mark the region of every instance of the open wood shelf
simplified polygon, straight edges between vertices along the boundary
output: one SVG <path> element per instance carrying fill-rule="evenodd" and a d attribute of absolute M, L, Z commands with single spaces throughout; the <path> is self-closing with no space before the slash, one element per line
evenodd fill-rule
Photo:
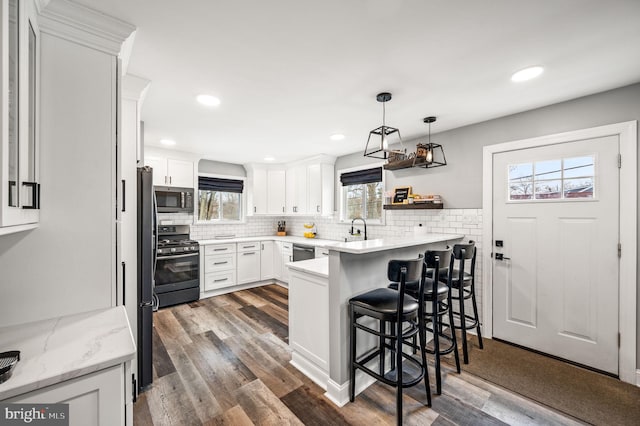
<path fill-rule="evenodd" d="M 414 203 L 412 204 L 387 204 L 383 205 L 383 210 L 401 210 L 422 209 L 443 209 L 443 203 Z"/>

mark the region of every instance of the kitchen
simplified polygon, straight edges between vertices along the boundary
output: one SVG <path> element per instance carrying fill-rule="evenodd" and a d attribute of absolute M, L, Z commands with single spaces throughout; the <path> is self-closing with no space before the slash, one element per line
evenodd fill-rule
<path fill-rule="evenodd" d="M 341 175 L 385 163 L 363 157 L 368 132 L 384 120 L 376 93 L 391 89 L 393 98 L 385 103 L 387 123 L 401 129 L 403 145 L 409 153 L 431 138 L 446 151 L 447 166 L 427 169 L 413 168 L 383 172 L 383 194 L 407 186 L 417 195 L 442 195 L 443 209 L 384 210 L 380 218 L 366 218 L 368 240 L 396 237 L 407 239 L 421 232 L 460 235 L 477 242 L 478 297 L 481 311 L 486 312 L 492 234 L 486 234 L 490 204 L 483 196 L 488 179 L 483 173 L 483 147 L 638 120 L 640 114 L 637 64 L 632 54 L 626 66 L 618 56 L 609 78 L 593 75 L 577 78 L 573 74 L 555 75 L 553 66 L 537 79 L 518 86 L 508 80 L 513 71 L 538 62 L 550 62 L 553 33 L 539 43 L 529 40 L 538 56 L 509 60 L 503 83 L 475 99 L 472 94 L 488 82 L 468 73 L 444 98 L 455 100 L 451 106 L 429 102 L 447 75 L 433 74 L 432 82 L 414 79 L 403 87 L 392 77 L 393 61 L 372 75 L 364 88 L 343 88 L 326 67 L 327 82 L 336 85 L 335 112 L 319 109 L 315 114 L 303 111 L 309 102 L 294 97 L 301 71 L 316 78 L 305 82 L 304 98 L 327 102 L 321 74 L 302 63 L 292 63 L 292 75 L 264 86 L 256 102 L 230 108 L 235 97 L 221 86 L 235 80 L 263 82 L 254 67 L 257 60 L 278 74 L 277 66 L 266 57 L 273 47 L 267 44 L 255 51 L 247 51 L 253 41 L 234 31 L 238 38 L 224 50 L 219 37 L 214 41 L 221 61 L 237 64 L 231 70 L 220 70 L 219 80 L 227 83 L 208 83 L 186 72 L 181 79 L 199 81 L 186 93 L 176 94 L 160 68 L 171 74 L 176 69 L 156 61 L 154 68 L 142 69 L 141 58 L 155 49 L 149 31 L 179 58 L 181 48 L 162 34 L 162 18 L 151 31 L 143 10 L 117 2 L 53 2 L 27 12 L 40 16 L 32 21 L 40 36 L 39 170 L 41 201 L 37 226 L 30 217 L 13 226 L 8 208 L 3 210 L 3 229 L 18 226 L 24 230 L 0 236 L 0 266 L 2 273 L 1 325 L 13 326 L 127 305 L 136 279 L 135 167 L 158 158 L 192 183 L 174 186 L 192 188 L 195 205 L 199 176 L 243 181 L 241 220 L 207 223 L 192 213 L 161 213 L 161 226 L 188 225 L 190 239 L 201 242 L 200 255 L 225 236 L 273 241 L 281 262 L 262 279 L 235 277 L 238 290 L 247 290 L 252 283 L 282 279 L 285 251 L 277 251 L 278 222 L 286 221 L 286 235 L 313 244 L 364 238 L 351 235 L 351 219 L 344 217 Z M 620 211 L 622 254 L 620 277 L 621 350 L 620 379 L 637 384 L 637 223 L 637 167 L 630 178 L 621 174 L 620 202 L 634 204 Z M 632 2 L 620 2 L 620 10 L 593 5 L 590 12 L 572 2 L 560 8 L 550 4 L 547 9 L 567 18 L 576 32 L 610 14 L 625 23 L 639 13 Z M 410 15 L 399 6 L 376 2 L 370 9 L 342 11 L 347 16 L 383 20 L 388 12 L 409 20 L 396 25 L 419 33 L 419 14 Z M 609 28 L 597 33 L 616 49 L 599 46 L 605 56 L 632 48 L 638 32 L 630 28 L 627 33 Z M 259 33 L 274 31 L 268 22 L 245 15 L 239 6 L 226 9 L 227 23 L 219 22 L 221 33 L 232 30 L 229 23 L 248 19 Z M 475 22 L 478 16 L 500 22 L 515 11 L 500 2 L 505 11 L 483 11 L 469 6 L 458 22 Z M 301 14 L 299 22 L 289 22 L 290 30 L 308 34 L 309 13 L 285 2 L 269 13 L 285 17 L 292 9 Z M 129 75 L 122 77 L 122 110 L 114 110 L 117 58 L 124 58 L 130 50 Z M 372 27 L 367 34 L 391 45 L 362 44 L 363 55 L 398 43 L 390 33 L 377 37 Z M 222 98 L 220 107 L 206 108 L 194 101 L 195 94 L 213 92 Z M 87 19 L 101 31 L 81 30 L 70 17 L 66 22 L 76 33 L 60 24 L 64 16 Z M 168 116 L 157 108 L 172 103 L 196 121 Z M 431 67 L 454 59 L 433 47 Z M 456 39 L 445 25 L 430 24 L 443 39 Z M 306 47 L 320 55 L 324 41 L 310 37 Z M 316 226 L 317 238 L 304 240 L 305 223 Z M 333 36 L 359 44 L 344 28 Z M 258 213 L 260 206 L 272 211 L 284 205 L 287 214 Z M 158 176 L 174 176 L 157 164 L 149 164 Z M 627 173 L 624 165 L 637 164 L 637 158 L 623 156 L 621 173 Z M 559 88 L 579 79 L 586 88 L 570 87 L 561 94 Z M 304 49 L 289 39 L 291 59 Z M 306 113 L 283 122 L 277 111 L 293 116 L 297 109 Z M 306 188 L 311 182 L 319 184 L 311 203 Z M 124 140 L 118 153 L 114 147 L 118 127 Z M 177 143 L 171 150 L 159 142 L 170 137 Z M 206 282 L 204 260 L 200 270 L 201 292 Z M 539 24 L 550 16 L 530 11 Z M 341 142 L 328 139 L 338 131 L 346 136 Z M 138 124 L 144 120 L 144 144 L 140 141 Z M 424 116 L 438 115 L 430 130 Z M 244 149 L 239 144 L 244 138 L 257 141 Z M 229 117 L 229 109 L 242 110 L 242 116 Z M 496 109 L 484 114 L 487 98 Z M 202 23 L 196 35 L 208 40 Z M 256 135 L 243 134 L 242 126 L 256 130 Z M 7 185 L 3 184 L 3 205 L 7 205 Z M 354 232 L 365 232 L 363 224 L 356 222 Z M 543 98 L 541 87 L 557 95 Z M 170 27 L 172 13 L 162 12 Z M 498 35 L 490 31 L 480 43 Z M 338 16 L 329 9 L 315 13 Z M 27 101 L 21 103 L 26 123 Z M 205 132 L 204 123 L 218 126 Z M 345 57 L 321 56 L 328 61 Z M 246 93 L 240 83 L 236 94 Z M 412 96 L 422 99 L 412 106 Z M 358 96 L 342 96 L 355 90 Z M 548 28 L 561 28 L 557 21 Z M 340 74 L 349 74 L 349 64 Z M 261 184 L 266 192 L 253 189 Z M 196 149 L 195 140 L 205 142 Z M 427 16 L 429 7 L 420 6 Z"/>

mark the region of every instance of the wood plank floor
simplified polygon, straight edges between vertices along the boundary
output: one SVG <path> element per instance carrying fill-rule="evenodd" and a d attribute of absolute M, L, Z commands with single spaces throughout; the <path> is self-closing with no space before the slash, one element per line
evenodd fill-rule
<path fill-rule="evenodd" d="M 288 343 L 288 290 L 274 284 L 269 286 L 246 290 L 160 310 L 154 314 L 154 382 L 138 399 L 134 406 L 134 424 L 139 425 L 380 425 L 395 424 L 395 389 L 375 383 L 345 407 L 338 408 L 323 396 L 324 391 L 289 364 L 290 354 Z M 405 424 L 426 425 L 496 425 L 500 424 L 529 425 L 571 425 L 580 423 L 466 373 L 458 375 L 445 364 L 442 395 L 434 395 L 432 409 L 424 406 L 426 399 L 423 383 L 405 390 L 403 399 Z"/>

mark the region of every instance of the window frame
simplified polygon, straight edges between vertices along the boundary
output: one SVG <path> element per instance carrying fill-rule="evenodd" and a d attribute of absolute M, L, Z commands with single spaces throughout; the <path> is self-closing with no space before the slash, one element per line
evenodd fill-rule
<path fill-rule="evenodd" d="M 386 172 L 383 166 L 386 162 L 382 161 L 380 162 L 370 163 L 365 165 L 361 165 L 342 169 L 336 171 L 336 192 L 339 196 L 339 223 L 351 223 L 351 219 L 346 219 L 346 209 L 347 205 L 346 200 L 346 186 L 342 186 L 340 176 L 344 173 L 352 172 L 374 168 L 381 167 L 382 169 L 382 189 L 383 193 L 382 206 L 384 205 L 384 194 L 386 191 Z M 379 220 L 369 219 L 365 218 L 367 225 L 385 225 L 386 219 L 386 210 L 382 207 L 381 215 Z"/>
<path fill-rule="evenodd" d="M 194 191 L 195 195 L 195 199 L 194 224 L 200 225 L 229 224 L 241 224 L 246 223 L 247 211 L 247 178 L 243 176 L 227 175 L 215 174 L 202 172 L 198 172 L 196 178 L 197 187 Z M 240 219 L 236 220 L 224 219 L 219 219 L 203 220 L 199 219 L 200 190 L 198 180 L 199 176 L 213 178 L 224 179 L 239 180 L 243 181 L 243 191 L 240 198 Z"/>
<path fill-rule="evenodd" d="M 572 155 L 568 157 L 563 156 L 559 158 L 546 158 L 531 160 L 526 163 L 509 164 L 506 171 L 507 175 L 506 180 L 506 194 L 505 203 L 510 204 L 535 203 L 555 203 L 578 202 L 596 202 L 599 200 L 597 187 L 598 177 L 598 167 L 599 159 L 597 153 L 591 152 L 587 152 L 579 155 Z M 571 197 L 564 197 L 564 183 L 565 179 L 564 174 L 564 160 L 580 157 L 589 157 L 593 157 L 593 164 L 594 170 L 592 178 L 593 180 L 593 194 L 591 198 Z M 561 184 L 562 197 L 558 198 L 535 198 L 535 163 L 538 162 L 552 161 L 555 160 L 561 160 L 560 177 L 552 180 L 559 180 Z M 532 199 L 511 199 L 510 194 L 510 190 L 509 167 L 512 165 L 523 164 L 531 163 L 534 175 L 532 181 Z M 566 179 L 574 179 L 573 177 Z"/>

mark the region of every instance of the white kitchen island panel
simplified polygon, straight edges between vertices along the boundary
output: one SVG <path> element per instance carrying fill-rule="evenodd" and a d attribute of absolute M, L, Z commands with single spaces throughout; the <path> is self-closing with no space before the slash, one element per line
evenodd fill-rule
<path fill-rule="evenodd" d="M 328 262 L 326 258 L 301 261 L 287 264 L 290 272 L 289 291 L 289 343 L 292 350 L 292 364 L 304 373 L 325 390 L 329 376 L 329 351 Z"/>

